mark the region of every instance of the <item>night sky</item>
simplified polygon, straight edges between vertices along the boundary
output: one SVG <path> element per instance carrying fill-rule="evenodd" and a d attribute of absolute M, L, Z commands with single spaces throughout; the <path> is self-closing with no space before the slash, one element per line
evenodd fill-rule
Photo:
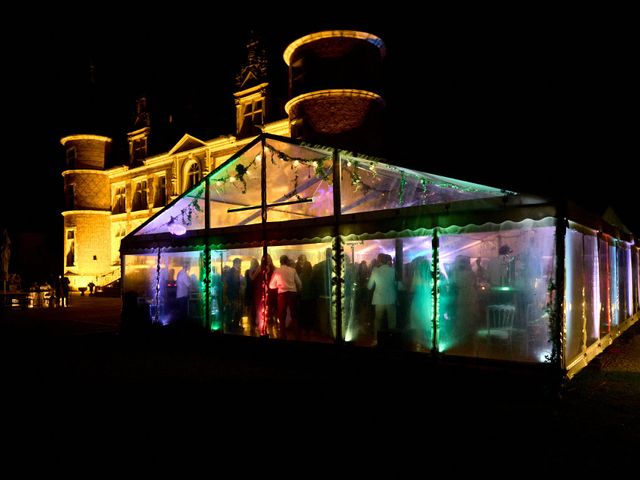
<path fill-rule="evenodd" d="M 638 158 L 632 119 L 638 111 L 635 76 L 636 53 L 624 15 L 599 12 L 522 11 L 429 11 L 419 15 L 403 9 L 375 12 L 365 8 L 354 14 L 337 13 L 328 7 L 317 13 L 283 14 L 277 19 L 257 21 L 258 10 L 207 12 L 185 6 L 177 10 L 153 12 L 154 21 L 143 10 L 112 13 L 95 22 L 95 15 L 54 11 L 24 23 L 20 39 L 3 32 L 6 101 L 4 106 L 5 142 L 4 167 L 16 174 L 3 176 L 1 224 L 8 225 L 11 232 L 32 231 L 48 234 L 47 247 L 55 256 L 62 250 L 62 168 L 64 153 L 58 138 L 75 133 L 97 133 L 114 137 L 114 163 L 125 162 L 126 133 L 132 126 L 135 96 L 145 93 L 152 110 L 174 115 L 176 126 L 203 139 L 234 132 L 233 80 L 245 58 L 244 45 L 251 29 L 258 32 L 270 58 L 270 78 L 276 111 L 286 100 L 287 70 L 281 55 L 287 45 L 301 35 L 324 29 L 349 28 L 370 32 L 383 38 L 387 46 L 383 95 L 387 102 L 386 156 L 390 163 L 516 191 L 565 196 L 598 211 L 611 204 L 627 226 L 640 235 L 640 216 L 637 212 L 637 176 L 628 171 Z"/>

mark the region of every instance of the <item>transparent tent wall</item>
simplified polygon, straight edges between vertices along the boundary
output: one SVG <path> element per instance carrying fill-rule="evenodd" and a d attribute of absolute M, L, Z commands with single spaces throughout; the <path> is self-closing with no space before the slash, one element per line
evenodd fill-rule
<path fill-rule="evenodd" d="M 567 366 L 583 354 L 586 348 L 594 344 L 598 339 L 614 332 L 620 324 L 633 315 L 634 289 L 634 269 L 631 245 L 606 235 L 597 238 L 595 232 L 574 224 L 567 230 L 566 243 L 565 311 L 566 331 L 565 356 Z"/>
<path fill-rule="evenodd" d="M 213 174 L 209 180 L 209 190 L 210 228 L 216 228 L 230 226 L 255 224 L 261 221 L 260 209 L 242 210 L 237 208 L 256 206 L 261 204 L 261 177 L 262 145 L 258 143 L 237 157 L 228 161 Z"/>
<path fill-rule="evenodd" d="M 631 251 L 631 244 L 625 242 L 621 242 L 622 247 L 620 253 L 620 280 L 622 296 L 624 297 L 624 308 L 621 308 L 621 316 L 623 320 L 625 320 L 633 315 L 633 277 Z"/>
<path fill-rule="evenodd" d="M 371 239 L 366 236 L 350 236 L 345 239 L 345 299 L 343 311 L 343 339 L 361 346 L 373 346 L 393 342 L 395 346 L 414 351 L 430 351 L 432 344 L 433 297 L 432 292 L 432 238 L 429 230 L 420 232 L 412 232 L 415 236 Z"/>
<path fill-rule="evenodd" d="M 162 325 L 175 325 L 187 327 L 204 327 L 207 321 L 205 313 L 205 293 L 204 289 L 206 272 L 204 268 L 203 251 L 175 252 L 168 252 L 162 251 L 160 255 L 160 268 L 157 274 L 153 276 L 153 283 L 158 285 L 158 294 L 155 300 L 155 310 L 152 316 L 152 320 Z"/>
<path fill-rule="evenodd" d="M 124 264 L 124 275 L 122 287 L 123 297 L 123 320 L 135 318 L 136 321 L 151 322 L 152 307 L 155 303 L 155 297 L 157 253 L 150 252 L 148 253 L 133 255 L 125 255 L 123 260 Z"/>
<path fill-rule="evenodd" d="M 631 281 L 633 285 L 633 313 L 638 313 L 640 310 L 640 298 L 638 295 L 638 290 L 640 286 L 640 273 L 638 270 L 638 246 L 631 247 Z"/>
<path fill-rule="evenodd" d="M 267 202 L 270 206 L 268 210 L 268 221 L 272 222 L 329 216 L 333 215 L 333 169 L 332 150 L 304 147 L 271 139 L 266 139 L 265 152 L 267 179 Z"/>
<path fill-rule="evenodd" d="M 545 362 L 551 351 L 549 332 L 549 288 L 555 275 L 555 234 L 554 219 L 549 218 L 538 221 L 506 222 L 500 225 L 488 224 L 482 226 L 454 227 L 443 230 L 439 245 L 439 321 L 438 344 L 439 350 L 449 354 L 531 362 Z"/>
<path fill-rule="evenodd" d="M 582 227 L 576 226 L 567 230 L 565 240 L 565 288 L 564 311 L 566 333 L 565 356 L 567 365 L 571 364 L 588 347 L 598 340 L 600 332 L 600 271 L 596 232 Z"/>
<path fill-rule="evenodd" d="M 613 238 L 608 238 L 608 262 L 609 266 L 608 275 L 608 291 L 610 299 L 610 329 L 617 329 L 619 322 L 620 310 L 619 287 L 619 276 L 618 249 Z"/>
<path fill-rule="evenodd" d="M 609 246 L 606 238 L 598 238 L 598 245 L 599 281 L 600 303 L 600 338 L 609 334 L 611 330 L 612 318 L 612 310 L 611 300 L 612 296 L 610 292 L 611 288 L 611 263 L 609 253 Z"/>
<path fill-rule="evenodd" d="M 211 330 L 221 330 L 227 333 L 246 336 L 267 336 L 271 338 L 321 342 L 333 342 L 335 338 L 336 324 L 331 308 L 331 275 L 333 264 L 330 238 L 316 243 L 274 246 L 268 247 L 268 259 L 262 259 L 262 247 L 235 249 L 211 249 Z M 285 294 L 278 269 L 282 267 L 281 257 L 287 256 L 291 267 L 295 269 L 301 284 L 301 289 L 293 296 Z M 265 277 L 267 284 L 266 305 L 263 292 Z M 285 300 L 287 296 L 291 297 L 288 304 Z"/>

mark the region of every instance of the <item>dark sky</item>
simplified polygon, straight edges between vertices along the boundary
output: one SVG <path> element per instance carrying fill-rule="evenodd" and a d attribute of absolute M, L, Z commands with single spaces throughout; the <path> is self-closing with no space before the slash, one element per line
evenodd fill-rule
<path fill-rule="evenodd" d="M 207 139 L 233 131 L 233 80 L 244 57 L 244 43 L 251 28 L 261 35 L 271 58 L 271 81 L 276 96 L 286 94 L 287 71 L 281 55 L 287 44 L 303 34 L 329 28 L 352 28 L 380 35 L 387 44 L 384 90 L 388 113 L 387 157 L 390 163 L 518 191 L 567 196 L 596 209 L 611 204 L 629 227 L 640 233 L 640 216 L 637 212 L 637 176 L 629 171 L 638 157 L 631 120 L 638 110 L 636 55 L 624 14 L 608 15 L 601 12 L 505 11 L 428 10 L 420 14 L 399 8 L 377 11 L 368 7 L 350 15 L 327 8 L 315 13 L 279 13 L 279 18 L 256 21 L 258 11 L 219 10 L 208 13 L 182 6 L 179 10 L 114 12 L 97 20 L 95 15 L 56 11 L 24 24 L 20 40 L 3 34 L 6 103 L 3 114 L 5 127 L 5 167 L 16 175 L 3 175 L 1 222 L 15 229 L 44 230 L 61 237 L 62 167 L 64 155 L 58 138 L 72 133 L 103 133 L 122 144 L 132 121 L 135 97 L 145 91 L 151 104 L 181 113 L 186 130 Z M 90 65 L 94 65 L 94 84 L 90 84 Z"/>

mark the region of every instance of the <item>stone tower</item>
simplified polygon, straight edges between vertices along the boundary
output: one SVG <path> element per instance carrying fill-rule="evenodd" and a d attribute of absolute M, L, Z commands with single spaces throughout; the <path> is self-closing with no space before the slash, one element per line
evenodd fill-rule
<path fill-rule="evenodd" d="M 65 209 L 62 213 L 64 220 L 64 249 L 63 270 L 70 278 L 72 287 L 84 287 L 90 282 L 99 283 L 97 277 L 111 271 L 111 261 L 110 182 L 105 170 L 105 161 L 110 151 L 112 140 L 107 137 L 92 135 L 73 135 L 60 139 L 66 151 L 66 164 L 63 172 L 65 197 Z"/>
<path fill-rule="evenodd" d="M 291 100 L 284 106 L 290 120 L 291 136 L 313 143 L 327 144 L 363 153 L 378 154 L 382 144 L 382 111 L 385 103 L 379 94 L 382 62 L 386 50 L 381 39 L 368 33 L 348 30 L 333 30 L 314 33 L 300 38 L 289 45 L 284 53 L 284 59 L 289 68 L 289 93 Z"/>

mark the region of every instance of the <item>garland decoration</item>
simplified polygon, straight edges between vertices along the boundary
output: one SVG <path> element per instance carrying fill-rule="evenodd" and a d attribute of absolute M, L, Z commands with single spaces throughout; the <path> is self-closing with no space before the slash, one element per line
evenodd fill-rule
<path fill-rule="evenodd" d="M 376 158 L 342 152 L 342 169 L 349 177 L 353 192 L 361 191 L 364 198 L 375 192 L 382 198 L 387 197 L 391 192 L 395 192 L 397 203 L 400 207 L 406 205 L 408 195 L 411 206 L 416 199 L 420 205 L 427 205 L 430 199 L 438 203 L 439 190 L 450 190 L 468 193 L 479 193 L 486 192 L 484 187 L 466 183 L 460 185 L 428 176 L 424 174 L 380 162 Z M 258 169 L 259 162 L 268 158 L 274 166 L 278 167 L 278 160 L 288 165 L 292 172 L 292 186 L 283 197 L 290 199 L 303 200 L 300 190 L 301 167 L 306 167 L 309 180 L 313 176 L 329 184 L 333 182 L 332 156 L 317 152 L 320 156 L 309 158 L 294 156 L 277 148 L 271 143 L 266 143 L 263 152 L 258 153 L 247 163 L 236 162 L 220 172 L 218 177 L 211 179 L 211 184 L 221 195 L 228 184 L 233 184 L 241 193 L 246 194 L 248 189 L 248 177 Z M 184 234 L 183 228 L 192 224 L 194 214 L 203 212 L 199 202 L 201 196 L 196 189 L 196 197 L 175 216 L 171 217 L 168 223 L 171 233 Z M 176 224 L 179 219 L 181 224 L 173 228 L 182 232 L 174 232 L 171 227 Z M 513 193 L 502 189 L 502 194 L 509 195 Z M 443 201 L 450 201 L 445 194 Z M 382 176 L 377 170 L 381 168 Z M 389 173 L 395 174 L 395 179 Z M 250 159 L 244 158 L 245 162 Z"/>
<path fill-rule="evenodd" d="M 400 206 L 404 205 L 405 198 L 406 180 L 405 174 L 404 170 L 401 174 L 400 182 L 400 186 L 398 196 Z"/>
<path fill-rule="evenodd" d="M 175 235 L 182 235 L 186 232 L 186 228 L 192 225 L 194 215 L 203 213 L 202 208 L 199 203 L 203 192 L 204 186 L 202 185 L 194 190 L 194 198 L 174 216 L 170 216 L 170 218 L 166 225 L 167 225 L 169 232 Z"/>
<path fill-rule="evenodd" d="M 284 196 L 290 198 L 294 197 L 298 200 L 303 200 L 302 196 L 298 193 L 299 183 L 299 176 L 300 174 L 299 167 L 303 166 L 308 168 L 308 177 L 310 178 L 312 174 L 316 177 L 330 184 L 332 181 L 332 166 L 326 167 L 324 165 L 326 161 L 331 161 L 331 157 L 307 158 L 292 156 L 283 151 L 278 150 L 271 144 L 267 143 L 264 151 L 270 155 L 271 163 L 277 166 L 276 158 L 283 162 L 289 163 L 294 173 L 294 178 L 293 187 L 289 193 Z"/>

